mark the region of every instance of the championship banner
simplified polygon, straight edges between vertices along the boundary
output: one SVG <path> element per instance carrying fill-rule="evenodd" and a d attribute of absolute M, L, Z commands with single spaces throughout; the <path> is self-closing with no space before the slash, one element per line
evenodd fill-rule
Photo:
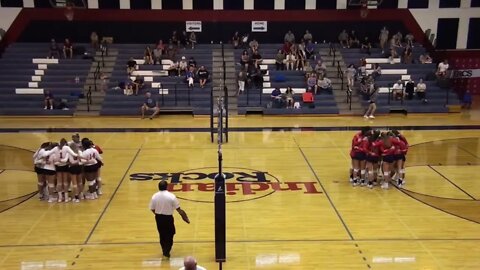
<path fill-rule="evenodd" d="M 460 70 L 453 70 L 453 78 L 479 78 L 480 76 L 480 69 L 464 69 Z"/>

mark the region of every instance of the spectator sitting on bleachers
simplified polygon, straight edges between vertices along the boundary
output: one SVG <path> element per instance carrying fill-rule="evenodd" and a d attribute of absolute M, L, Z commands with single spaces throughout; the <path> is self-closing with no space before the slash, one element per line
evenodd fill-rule
<path fill-rule="evenodd" d="M 372 75 L 373 79 L 376 79 L 381 76 L 382 72 L 382 70 L 379 64 L 377 63 L 375 63 L 373 69 L 373 71 L 371 75 Z"/>
<path fill-rule="evenodd" d="M 160 111 L 158 101 L 159 100 L 153 99 L 150 92 L 146 92 L 145 95 L 145 99 L 143 104 L 141 107 L 141 115 L 142 113 L 141 119 L 144 119 L 146 110 L 147 111 L 153 111 L 153 114 L 149 117 L 151 121 Z"/>
<path fill-rule="evenodd" d="M 424 83 L 422 77 L 417 84 L 416 93 L 418 98 L 422 100 L 422 102 L 426 103 L 428 102 L 426 98 L 426 84 Z"/>
<path fill-rule="evenodd" d="M 177 31 L 173 31 L 172 34 L 171 40 L 174 45 L 178 48 L 180 45 L 180 39 L 178 35 Z"/>
<path fill-rule="evenodd" d="M 90 36 L 91 46 L 94 51 L 96 51 L 98 49 L 99 45 L 99 39 L 98 35 L 95 31 L 93 32 L 92 32 Z"/>
<path fill-rule="evenodd" d="M 414 96 L 415 90 L 415 86 L 414 81 L 410 78 L 405 84 L 405 90 L 406 96 L 408 100 L 412 100 Z"/>
<path fill-rule="evenodd" d="M 361 58 L 359 62 L 358 72 L 358 76 L 363 77 L 365 77 L 367 74 L 366 69 L 367 71 L 366 67 L 367 63 L 365 58 Z"/>
<path fill-rule="evenodd" d="M 48 90 L 45 90 L 44 95 L 44 109 L 47 110 L 51 110 L 53 109 L 54 101 L 54 97 L 52 93 Z"/>
<path fill-rule="evenodd" d="M 314 69 L 318 76 L 325 76 L 326 74 L 326 65 L 322 60 L 318 60 L 316 66 L 315 65 Z"/>
<path fill-rule="evenodd" d="M 187 83 L 189 88 L 193 88 L 194 86 L 194 81 L 195 77 L 194 73 L 194 69 L 191 65 L 186 72 L 185 77 Z"/>
<path fill-rule="evenodd" d="M 207 82 L 209 78 L 209 73 L 206 69 L 205 66 L 200 66 L 200 67 L 197 73 L 199 79 L 199 83 L 201 88 L 205 88 L 204 87 Z"/>
<path fill-rule="evenodd" d="M 279 88 L 276 88 L 272 91 L 271 96 L 272 107 L 277 108 L 282 108 L 284 103 L 283 101 L 282 94 Z"/>
<path fill-rule="evenodd" d="M 284 95 L 286 103 L 286 107 L 289 108 L 293 108 L 294 102 L 294 92 L 292 88 L 293 87 L 288 86 L 286 90 Z"/>
<path fill-rule="evenodd" d="M 240 62 L 241 66 L 245 66 L 246 65 L 250 62 L 250 58 L 249 54 L 247 50 L 244 50 L 242 53 L 240 60 Z"/>
<path fill-rule="evenodd" d="M 189 42 L 191 46 L 191 49 L 194 49 L 196 44 L 197 44 L 197 38 L 195 32 L 191 32 L 189 38 Z"/>
<path fill-rule="evenodd" d="M 238 31 L 236 31 L 233 36 L 231 40 L 232 44 L 234 48 L 235 49 L 239 48 L 240 44 L 240 40 L 241 38 Z"/>
<path fill-rule="evenodd" d="M 257 40 L 255 39 L 253 39 L 253 40 L 249 42 L 249 45 L 251 52 L 254 52 L 258 50 L 259 46 L 259 44 Z"/>
<path fill-rule="evenodd" d="M 312 55 L 315 59 L 315 47 L 312 41 L 310 40 L 311 41 L 307 41 L 307 43 L 305 47 L 305 51 L 306 57 L 307 60 L 312 58 Z"/>
<path fill-rule="evenodd" d="M 123 91 L 124 91 L 124 95 L 128 96 L 133 95 L 133 82 L 130 82 L 126 84 L 125 87 Z"/>
<path fill-rule="evenodd" d="M 245 69 L 245 67 L 241 67 L 240 71 L 239 72 L 237 77 L 238 83 L 238 94 L 242 94 L 244 92 L 245 88 L 245 84 L 247 80 L 247 73 Z"/>
<path fill-rule="evenodd" d="M 349 46 L 349 42 L 348 44 L 349 37 L 347 31 L 345 29 L 339 34 L 338 39 L 338 40 L 340 44 L 343 48 L 348 48 Z"/>
<path fill-rule="evenodd" d="M 403 40 L 403 34 L 399 31 L 394 35 L 396 38 L 397 42 L 401 44 L 401 43 Z"/>
<path fill-rule="evenodd" d="M 145 50 L 144 51 L 144 64 L 151 65 L 149 64 L 153 64 L 153 57 L 152 52 L 150 46 L 146 46 Z"/>
<path fill-rule="evenodd" d="M 414 37 L 412 33 L 408 33 L 405 37 L 405 41 L 407 46 L 411 46 L 413 49 Z"/>
<path fill-rule="evenodd" d="M 399 100 L 403 99 L 404 95 L 403 89 L 403 85 L 401 80 L 399 80 L 393 85 L 392 89 L 392 93 L 393 97 L 395 100 Z"/>
<path fill-rule="evenodd" d="M 260 66 L 259 66 L 262 62 L 263 61 L 262 57 L 258 51 L 259 50 L 255 51 L 254 50 L 252 57 L 251 57 L 253 64 L 256 68 L 260 68 Z"/>
<path fill-rule="evenodd" d="M 307 85 L 308 89 L 315 93 L 317 92 L 317 78 L 315 74 L 316 73 L 310 73 L 309 77 L 307 79 Z"/>
<path fill-rule="evenodd" d="M 64 58 L 73 58 L 73 45 L 68 38 L 66 38 L 63 45 L 63 50 Z"/>
<path fill-rule="evenodd" d="M 347 68 L 345 72 L 346 73 L 347 81 L 347 86 L 350 88 L 348 89 L 352 89 L 354 85 L 355 77 L 356 73 L 356 69 L 354 65 L 352 64 L 350 64 Z"/>
<path fill-rule="evenodd" d="M 285 65 L 284 60 L 285 62 L 285 56 L 282 50 L 280 49 L 279 49 L 276 54 L 275 59 L 276 70 L 283 70 L 285 69 Z"/>
<path fill-rule="evenodd" d="M 438 78 L 444 78 L 447 74 L 447 72 L 449 68 L 448 60 L 446 58 L 444 61 L 439 63 L 438 65 L 436 74 Z"/>
<path fill-rule="evenodd" d="M 54 57 L 60 58 L 60 50 L 57 43 L 56 43 L 55 39 L 51 39 L 49 50 L 49 58 L 56 58 Z"/>
<path fill-rule="evenodd" d="M 349 48 L 360 48 L 360 42 L 355 31 L 356 30 L 351 30 L 351 32 L 349 34 Z"/>
<path fill-rule="evenodd" d="M 313 68 L 308 60 L 306 61 L 305 62 L 305 68 L 304 66 L 305 78 L 307 78 L 308 79 L 312 73 L 313 75 L 314 73 L 314 72 Z"/>
<path fill-rule="evenodd" d="M 387 47 L 388 38 L 389 36 L 389 32 L 385 26 L 380 30 L 379 40 L 380 44 L 381 51 L 382 49 L 382 54 L 386 53 L 385 52 L 385 48 Z"/>
<path fill-rule="evenodd" d="M 180 76 L 186 72 L 187 72 L 188 68 L 188 63 L 185 56 L 182 56 L 181 60 L 178 64 L 177 69 L 178 67 L 177 74 L 179 76 Z"/>
<path fill-rule="evenodd" d="M 297 61 L 296 56 L 291 50 L 287 55 L 285 61 L 286 62 L 286 66 L 287 70 L 294 70 L 296 68 L 295 65 Z"/>
<path fill-rule="evenodd" d="M 312 94 L 312 90 L 308 89 L 302 95 L 302 100 L 304 104 L 311 108 L 313 108 L 315 107 L 314 102 L 314 95 Z"/>
<path fill-rule="evenodd" d="M 153 50 L 153 63 L 154 65 L 159 64 L 161 64 L 162 57 L 163 53 L 162 50 L 157 47 Z"/>
<path fill-rule="evenodd" d="M 246 49 L 248 44 L 249 34 L 248 33 L 244 34 L 241 38 L 241 41 L 240 46 L 245 49 Z"/>
<path fill-rule="evenodd" d="M 177 51 L 177 43 L 173 43 L 175 42 L 171 39 L 170 39 L 168 44 L 167 47 L 167 58 L 173 61 L 175 59 Z"/>
<path fill-rule="evenodd" d="M 130 76 L 134 70 L 135 71 L 137 67 L 137 63 L 136 62 L 133 58 L 132 56 L 127 63 L 127 72 Z"/>
<path fill-rule="evenodd" d="M 193 67 L 194 68 L 194 72 L 197 68 L 197 63 L 193 56 L 191 56 L 188 61 L 188 65 L 189 67 Z"/>
<path fill-rule="evenodd" d="M 288 42 L 284 42 L 283 47 L 282 45 L 282 50 L 285 55 L 288 55 L 291 51 L 291 46 L 293 45 Z"/>
<path fill-rule="evenodd" d="M 180 65 L 178 61 L 171 61 L 169 65 L 167 71 L 168 69 L 168 75 L 171 76 L 180 76 Z M 185 65 L 186 67 L 186 63 L 185 61 Z"/>
<path fill-rule="evenodd" d="M 411 45 L 409 45 L 407 44 L 404 51 L 403 56 L 403 63 L 406 64 L 412 64 L 413 62 L 413 51 Z"/>
<path fill-rule="evenodd" d="M 433 60 L 429 55 L 430 54 L 426 53 L 421 55 L 420 54 L 419 61 L 421 64 L 430 64 L 434 61 Z"/>
<path fill-rule="evenodd" d="M 319 93 L 321 94 L 323 92 L 332 93 L 333 89 L 332 90 L 331 80 L 325 76 L 320 76 L 317 82 L 318 88 L 317 87 Z"/>
<path fill-rule="evenodd" d="M 365 52 L 366 54 L 371 55 L 371 51 L 370 51 L 372 46 L 369 40 L 368 36 L 365 36 L 361 43 L 361 50 Z"/>
<path fill-rule="evenodd" d="M 189 37 L 187 35 L 186 31 L 182 31 L 182 33 L 181 33 L 179 41 L 183 48 L 186 48 L 189 43 Z"/>
<path fill-rule="evenodd" d="M 306 30 L 304 35 L 303 38 L 307 44 L 313 40 L 313 36 L 312 35 L 309 31 L 310 30 Z"/>
<path fill-rule="evenodd" d="M 291 31 L 290 29 L 285 35 L 284 38 L 284 42 L 287 42 L 293 44 L 291 43 L 295 43 L 295 36 Z"/>
<path fill-rule="evenodd" d="M 143 77 L 139 76 L 136 76 L 134 81 L 133 82 L 133 88 L 135 97 L 137 95 L 138 95 L 139 90 L 144 87 L 144 81 Z"/>

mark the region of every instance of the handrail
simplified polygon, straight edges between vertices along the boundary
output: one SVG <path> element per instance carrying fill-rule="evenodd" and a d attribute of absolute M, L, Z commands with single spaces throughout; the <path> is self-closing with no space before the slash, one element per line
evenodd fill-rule
<path fill-rule="evenodd" d="M 87 101 L 87 111 L 90 112 L 90 106 L 92 103 L 92 95 L 91 86 L 89 86 L 86 97 Z"/>
<path fill-rule="evenodd" d="M 332 66 L 335 66 L 336 56 L 336 49 L 333 43 L 330 43 L 329 50 L 329 56 L 331 56 L 333 52 L 333 55 Z"/>
<path fill-rule="evenodd" d="M 104 50 L 101 50 L 101 57 L 102 67 L 105 67 L 105 63 L 104 56 L 105 53 Z"/>
<path fill-rule="evenodd" d="M 340 78 L 341 80 L 341 89 L 343 92 L 344 88 L 344 73 L 341 67 L 340 62 L 338 59 L 337 64 L 337 78 Z"/>
<path fill-rule="evenodd" d="M 94 91 L 97 91 L 97 79 L 98 79 L 101 72 L 100 63 L 101 62 L 97 62 L 97 66 L 94 72 Z"/>
<path fill-rule="evenodd" d="M 346 98 L 347 102 L 349 105 L 349 110 L 352 110 L 352 91 L 351 89 L 347 89 L 346 94 Z"/>

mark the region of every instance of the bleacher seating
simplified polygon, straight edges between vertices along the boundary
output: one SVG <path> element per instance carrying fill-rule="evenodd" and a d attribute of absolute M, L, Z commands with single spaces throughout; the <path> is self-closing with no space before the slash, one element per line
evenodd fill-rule
<path fill-rule="evenodd" d="M 338 114 L 338 110 L 337 105 L 332 94 L 328 93 L 319 94 L 315 96 L 315 108 L 310 108 L 302 104 L 302 99 L 301 94 L 305 92 L 307 87 L 305 79 L 305 73 L 301 71 L 284 70 L 276 71 L 275 59 L 278 49 L 282 48 L 282 44 L 260 44 L 259 51 L 263 60 L 260 68 L 264 74 L 263 79 L 264 83 L 262 89 L 246 89 L 244 94 L 238 96 L 238 114 L 246 114 L 250 112 L 260 112 L 266 115 L 273 114 L 277 115 L 329 114 Z M 271 93 L 275 88 L 279 88 L 283 93 L 289 85 L 295 93 L 294 98 L 295 102 L 301 103 L 301 109 L 274 108 L 270 108 L 271 97 Z M 239 62 L 243 49 L 236 49 L 234 55 L 236 63 L 240 63 Z M 320 47 L 328 48 L 328 44 L 318 44 L 315 49 L 317 53 Z M 313 67 L 317 63 L 312 59 L 310 63 Z M 236 64 L 236 71 L 240 71 L 240 66 Z M 275 79 L 281 74 L 282 80 Z"/>
<path fill-rule="evenodd" d="M 421 45 L 415 45 L 413 49 L 413 55 L 414 63 L 410 64 L 401 63 L 400 59 L 396 58 L 393 64 L 387 57 L 383 56 L 380 49 L 374 47 L 371 51 L 371 55 L 366 54 L 359 49 L 341 49 L 342 56 L 347 65 L 352 64 L 358 65 L 361 58 L 366 58 L 367 66 L 367 74 L 371 74 L 373 70 L 373 63 L 379 63 L 383 74 L 374 81 L 379 88 L 377 100 L 377 113 L 388 113 L 392 110 L 404 110 L 409 113 L 444 113 L 449 112 L 448 106 L 453 105 L 458 105 L 459 101 L 455 92 L 451 89 L 445 89 L 438 86 L 436 80 L 431 80 L 436 68 L 436 64 L 422 64 L 418 62 L 419 56 L 426 51 Z M 399 80 L 405 81 L 411 78 L 416 84 L 421 77 L 427 85 L 427 97 L 428 103 L 423 103 L 422 101 L 415 98 L 411 100 L 404 99 L 403 101 L 397 100 L 393 100 L 390 95 L 392 84 Z M 368 101 L 363 99 L 362 104 L 366 108 L 368 105 Z"/>
<path fill-rule="evenodd" d="M 82 91 L 84 81 L 89 72 L 92 61 L 78 58 L 70 59 L 47 59 L 49 43 L 14 43 L 7 48 L 0 60 L 0 92 L 2 103 L 0 110 L 0 114 L 5 115 L 73 115 L 79 96 Z M 45 90 L 49 90 L 54 96 L 56 100 L 65 99 L 70 110 L 44 110 L 44 100 L 43 95 Z M 78 81 L 74 78 L 78 77 Z"/>
<path fill-rule="evenodd" d="M 153 95 L 159 101 L 161 109 L 161 113 L 170 112 L 190 112 L 197 115 L 210 113 L 210 101 L 211 81 L 202 90 L 196 82 L 193 89 L 189 89 L 185 80 L 184 76 L 169 76 L 168 72 L 168 68 L 171 61 L 167 59 L 163 59 L 161 64 L 153 65 L 146 65 L 142 57 L 146 44 L 115 44 L 111 47 L 118 50 L 118 56 L 109 84 L 110 89 L 114 88 L 121 83 L 135 78 L 135 76 L 141 76 L 144 80 L 144 87 L 140 91 L 138 96 L 124 96 L 122 91 L 118 90 L 108 90 L 101 111 L 101 115 L 139 115 L 139 108 L 143 103 L 145 91 L 150 91 Z M 193 56 L 196 61 L 198 66 L 205 66 L 212 77 L 212 51 L 214 45 L 206 44 L 197 45 L 194 50 L 188 49 L 180 49 L 175 57 L 179 59 L 184 56 L 188 59 Z M 128 76 L 126 69 L 126 63 L 131 58 L 135 59 L 138 69 Z"/>

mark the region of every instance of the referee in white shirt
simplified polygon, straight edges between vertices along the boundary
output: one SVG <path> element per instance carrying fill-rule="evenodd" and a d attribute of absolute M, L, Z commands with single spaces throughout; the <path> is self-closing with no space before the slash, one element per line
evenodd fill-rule
<path fill-rule="evenodd" d="M 189 219 L 185 211 L 180 208 L 179 202 L 174 194 L 168 191 L 167 190 L 168 184 L 165 180 L 161 180 L 158 185 L 159 192 L 155 193 L 152 197 L 150 204 L 150 209 L 155 215 L 156 224 L 160 239 L 160 244 L 162 248 L 163 255 L 168 258 L 170 257 L 170 253 L 173 243 L 173 238 L 175 234 L 175 228 L 173 214 L 175 209 L 179 213 L 182 218 L 186 223 L 190 223 Z"/>

